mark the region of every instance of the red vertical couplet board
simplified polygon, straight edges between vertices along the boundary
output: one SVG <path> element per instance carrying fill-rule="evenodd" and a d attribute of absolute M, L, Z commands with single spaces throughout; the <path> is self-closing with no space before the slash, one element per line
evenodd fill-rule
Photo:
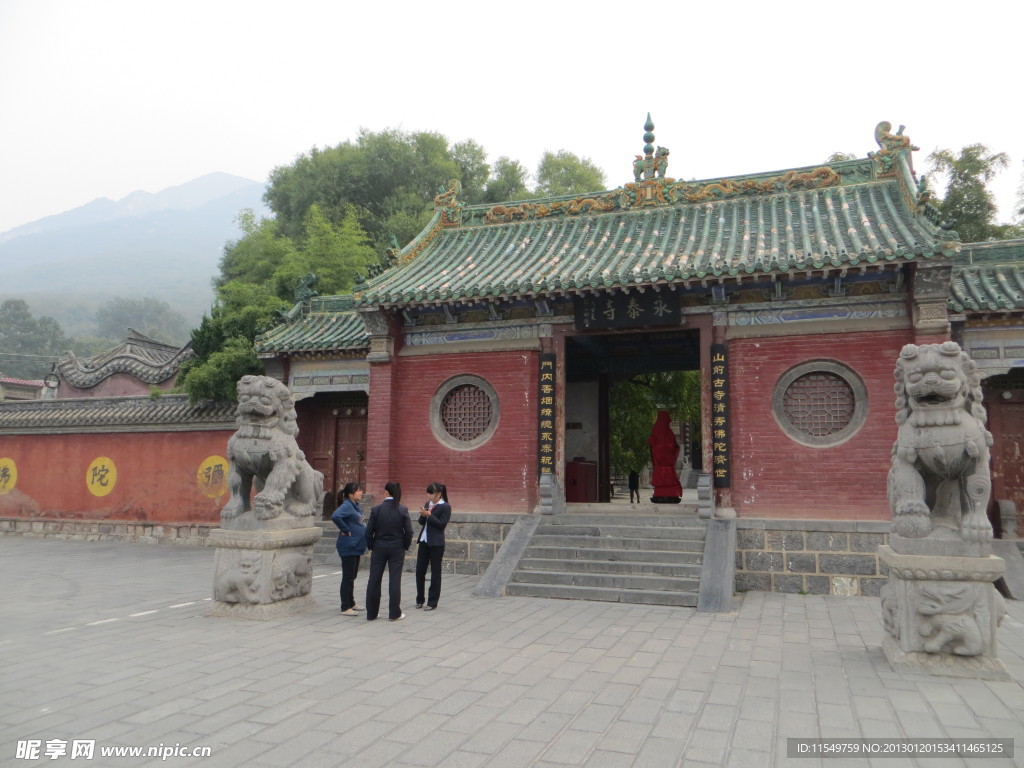
<path fill-rule="evenodd" d="M 729 409 L 728 352 L 726 344 L 712 344 L 710 349 L 711 359 L 711 393 L 712 467 L 714 486 L 720 488 L 730 487 L 731 477 L 729 442 Z"/>
<path fill-rule="evenodd" d="M 557 395 L 556 391 L 555 370 L 556 354 L 542 353 L 539 357 L 538 390 L 538 465 L 540 475 L 552 474 L 554 470 L 555 444 L 555 426 Z"/>

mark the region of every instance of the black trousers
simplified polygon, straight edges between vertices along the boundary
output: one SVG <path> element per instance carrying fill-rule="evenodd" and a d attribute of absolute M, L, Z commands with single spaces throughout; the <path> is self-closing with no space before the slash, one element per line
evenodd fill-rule
<path fill-rule="evenodd" d="M 405 551 L 400 544 L 389 545 L 377 543 L 371 554 L 365 606 L 367 620 L 373 620 L 378 617 L 381 599 L 383 574 L 386 567 L 389 574 L 389 619 L 397 619 L 401 614 L 401 584 L 402 570 L 404 563 Z"/>
<path fill-rule="evenodd" d="M 342 611 L 355 607 L 354 588 L 355 578 L 359 571 L 360 559 L 359 555 L 353 556 L 341 556 L 342 576 L 340 586 L 340 606 Z"/>
<path fill-rule="evenodd" d="M 425 581 L 428 564 L 430 568 L 430 584 L 429 593 L 426 601 L 429 606 L 436 607 L 438 603 L 441 589 L 442 571 L 442 559 L 446 547 L 431 547 L 421 541 L 418 546 L 416 569 L 416 602 L 419 606 L 424 603 Z"/>
<path fill-rule="evenodd" d="M 632 504 L 635 495 L 637 501 L 639 504 L 640 498 L 639 489 L 630 488 L 630 500 Z"/>

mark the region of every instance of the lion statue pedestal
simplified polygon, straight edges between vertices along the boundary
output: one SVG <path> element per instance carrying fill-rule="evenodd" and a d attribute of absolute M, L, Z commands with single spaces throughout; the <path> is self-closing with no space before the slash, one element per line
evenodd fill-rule
<path fill-rule="evenodd" d="M 302 611 L 312 606 L 313 547 L 323 533 L 314 523 L 323 500 L 323 475 L 308 464 L 294 439 L 298 432 L 293 398 L 285 385 L 267 376 L 244 376 L 238 383 L 237 431 L 228 441 L 230 499 L 221 512 L 221 527 L 210 532 L 209 545 L 216 546 L 213 602 L 206 615 L 265 619 Z"/>
<path fill-rule="evenodd" d="M 980 380 L 973 362 L 955 342 L 903 347 L 895 372 L 899 429 L 888 479 L 888 493 L 893 519 L 889 544 L 878 547 L 880 559 L 889 571 L 889 581 L 880 591 L 885 633 L 882 649 L 893 668 L 939 675 L 988 679 L 1010 679 L 1004 666 L 996 657 L 996 630 L 1006 611 L 1003 599 L 992 583 L 1002 575 L 1006 563 L 991 554 L 992 529 L 986 516 L 990 490 L 989 451 L 993 439 L 985 427 L 986 414 L 981 404 Z"/>

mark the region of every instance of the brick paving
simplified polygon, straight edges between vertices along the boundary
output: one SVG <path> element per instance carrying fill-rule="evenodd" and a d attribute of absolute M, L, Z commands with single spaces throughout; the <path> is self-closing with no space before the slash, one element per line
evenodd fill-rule
<path fill-rule="evenodd" d="M 878 599 L 747 593 L 732 614 L 705 614 L 682 608 L 509 597 L 491 600 L 471 596 L 476 576 L 446 575 L 439 611 L 414 611 L 411 574 L 403 586 L 405 622 L 371 621 L 338 615 L 338 568 L 318 565 L 313 588 L 318 607 L 298 616 L 264 622 L 205 617 L 211 589 L 213 550 L 201 548 L 0 537 L 0 577 L 5 588 L 0 610 L 0 765 L 214 766 L 389 768 L 501 768 L 573 766 L 624 768 L 727 766 L 882 766 L 1024 766 L 1024 605 L 1014 602 L 1000 632 L 1000 653 L 1013 682 L 959 680 L 893 672 L 882 655 Z M 1015 738 L 1015 759 L 787 759 L 786 737 L 912 737 Z M 210 746 L 211 757 L 56 759 L 16 759 L 17 741 L 95 739 L 99 746 Z M 365 568 L 357 581 L 357 596 L 365 586 Z"/>

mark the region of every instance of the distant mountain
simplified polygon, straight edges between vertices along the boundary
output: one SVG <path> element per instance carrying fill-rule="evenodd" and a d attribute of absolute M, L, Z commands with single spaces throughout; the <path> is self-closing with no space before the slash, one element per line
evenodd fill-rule
<path fill-rule="evenodd" d="M 116 202 L 106 198 L 99 198 L 85 205 L 14 228 L 0 234 L 0 243 L 20 237 L 48 233 L 80 226 L 103 223 L 126 217 L 136 217 L 167 210 L 189 211 L 201 208 L 212 202 L 240 193 L 247 195 L 257 187 L 261 198 L 264 187 L 257 182 L 228 174 L 218 172 L 205 175 L 189 182 L 154 193 L 136 191 Z M 261 208 L 263 204 L 259 201 L 251 207 Z"/>
<path fill-rule="evenodd" d="M 47 314 L 61 321 L 70 336 L 77 332 L 67 326 L 72 316 L 80 323 L 84 308 L 97 307 L 113 296 L 136 298 L 150 296 L 169 302 L 195 324 L 213 300 L 211 284 L 226 242 L 241 236 L 234 219 L 242 208 L 251 208 L 267 216 L 262 200 L 265 184 L 223 173 L 214 173 L 156 193 L 135 192 L 118 201 L 99 199 L 80 207 L 0 233 L 0 262 L 3 266 L 0 298 L 25 298 L 35 315 Z"/>

